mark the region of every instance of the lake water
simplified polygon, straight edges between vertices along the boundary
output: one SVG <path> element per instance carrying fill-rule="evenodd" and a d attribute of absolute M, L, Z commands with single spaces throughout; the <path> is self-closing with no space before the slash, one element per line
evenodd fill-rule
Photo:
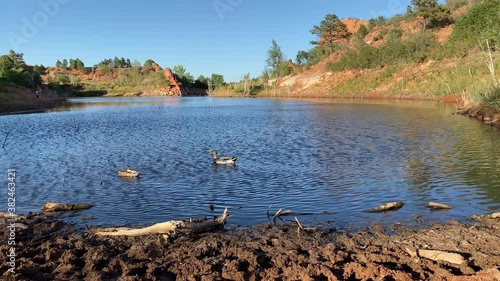
<path fill-rule="evenodd" d="M 20 214 L 38 210 L 47 201 L 96 204 L 94 208 L 79 213 L 77 217 L 96 225 L 148 224 L 175 219 L 219 215 L 225 206 L 230 208 L 229 224 L 246 226 L 268 222 L 266 213 L 270 205 L 272 214 L 281 208 L 310 214 L 299 217 L 302 223 L 313 225 L 328 222 L 340 227 L 353 224 L 413 222 L 416 214 L 427 220 L 468 219 L 472 214 L 498 211 L 500 206 L 500 131 L 464 117 L 451 114 L 453 110 L 441 104 L 410 102 L 361 102 L 328 100 L 242 99 L 204 98 L 93 98 L 73 100 L 72 105 L 52 113 L 0 116 L 0 141 L 9 133 L 4 149 L 0 149 L 3 187 L 7 184 L 7 169 L 16 168 L 16 208 Z M 235 167 L 214 166 L 208 151 L 217 149 L 220 156 L 233 155 L 239 157 Z M 400 211 L 377 214 L 362 211 L 390 201 L 402 201 L 406 203 Z M 127 167 L 140 171 L 142 177 L 136 180 L 125 180 L 117 176 L 117 171 Z M 455 209 L 444 211 L 430 211 L 424 207 L 430 200 L 452 205 Z M 7 189 L 3 188 L 4 209 L 7 210 Z M 210 203 L 215 205 L 214 212 L 209 209 Z"/>

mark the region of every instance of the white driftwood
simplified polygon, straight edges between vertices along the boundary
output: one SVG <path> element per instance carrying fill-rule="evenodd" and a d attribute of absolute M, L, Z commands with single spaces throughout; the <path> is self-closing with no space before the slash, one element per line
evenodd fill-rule
<path fill-rule="evenodd" d="M 383 212 L 388 211 L 397 210 L 403 207 L 405 203 L 401 202 L 391 202 L 389 203 L 383 204 L 371 209 L 365 211 L 368 212 Z"/>
<path fill-rule="evenodd" d="M 155 224 L 148 227 L 137 229 L 124 228 L 116 229 L 102 229 L 96 232 L 97 235 L 118 236 L 141 236 L 155 234 L 162 234 L 168 237 L 175 235 L 177 231 L 191 233 L 200 233 L 208 231 L 215 228 L 219 228 L 224 226 L 229 215 L 227 207 L 221 215 L 214 220 L 207 220 L 195 221 L 191 220 L 185 221 L 174 221 L 176 220 Z"/>
<path fill-rule="evenodd" d="M 461 264 L 465 262 L 465 260 L 463 256 L 459 254 L 436 250 L 429 250 L 419 249 L 418 252 L 418 256 L 426 258 L 435 261 L 445 261 L 454 264 Z"/>
<path fill-rule="evenodd" d="M 429 202 L 425 207 L 433 209 L 452 209 L 453 207 L 449 205 L 433 202 Z"/>
<path fill-rule="evenodd" d="M 0 218 L 10 219 L 19 220 L 23 220 L 27 218 L 21 215 L 13 214 L 12 214 L 0 211 Z"/>
<path fill-rule="evenodd" d="M 63 211 L 69 211 L 82 210 L 89 209 L 93 207 L 93 205 L 89 204 L 67 204 L 51 202 L 47 202 L 46 204 L 41 207 L 41 210 L 46 212 L 51 211 L 56 211 L 54 212 Z"/>

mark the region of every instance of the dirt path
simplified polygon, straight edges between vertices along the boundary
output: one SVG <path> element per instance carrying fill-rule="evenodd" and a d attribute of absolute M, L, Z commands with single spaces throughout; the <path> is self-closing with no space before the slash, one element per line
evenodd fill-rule
<path fill-rule="evenodd" d="M 166 242 L 159 236 L 152 236 L 135 238 L 95 236 L 89 232 L 75 230 L 71 225 L 60 221 L 44 221 L 33 224 L 26 230 L 16 233 L 16 275 L 8 273 L 9 264 L 5 262 L 1 263 L 0 272 L 1 280 L 500 280 L 500 219 L 483 219 L 470 224 L 463 224 L 453 221 L 418 230 L 396 225 L 391 226 L 393 233 L 389 235 L 380 225 L 352 233 L 342 232 L 331 229 L 298 234 L 296 225 L 263 225 L 248 229 L 229 230 L 193 236 L 182 236 Z M 442 250 L 458 254 L 466 260 L 461 265 L 409 255 L 416 249 Z M 1 241 L 0 250 L 4 258 L 9 250 L 6 240 Z M 8 228 L 0 227 L 0 234 L 8 238 Z"/>

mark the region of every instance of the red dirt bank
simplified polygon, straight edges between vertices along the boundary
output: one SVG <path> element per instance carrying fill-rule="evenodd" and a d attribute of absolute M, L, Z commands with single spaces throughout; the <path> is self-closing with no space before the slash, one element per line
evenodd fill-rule
<path fill-rule="evenodd" d="M 37 98 L 35 93 L 23 87 L 13 86 L 6 86 L 9 93 L 8 94 L 0 93 L 0 95 L 6 95 L 13 96 L 10 100 L 6 101 L 0 105 L 0 114 L 4 114 L 36 112 L 43 112 L 50 109 L 65 103 L 66 100 L 62 98 L 52 98 L 41 92 Z"/>

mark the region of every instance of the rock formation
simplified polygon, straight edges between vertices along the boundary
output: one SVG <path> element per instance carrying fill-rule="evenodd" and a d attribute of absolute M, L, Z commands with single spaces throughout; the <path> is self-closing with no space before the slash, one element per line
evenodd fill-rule
<path fill-rule="evenodd" d="M 171 95 L 176 96 L 182 96 L 190 94 L 182 87 L 180 82 L 178 82 L 175 76 L 171 70 L 170 68 L 166 68 L 163 72 L 165 78 L 169 83 L 169 92 L 171 92 Z"/>

